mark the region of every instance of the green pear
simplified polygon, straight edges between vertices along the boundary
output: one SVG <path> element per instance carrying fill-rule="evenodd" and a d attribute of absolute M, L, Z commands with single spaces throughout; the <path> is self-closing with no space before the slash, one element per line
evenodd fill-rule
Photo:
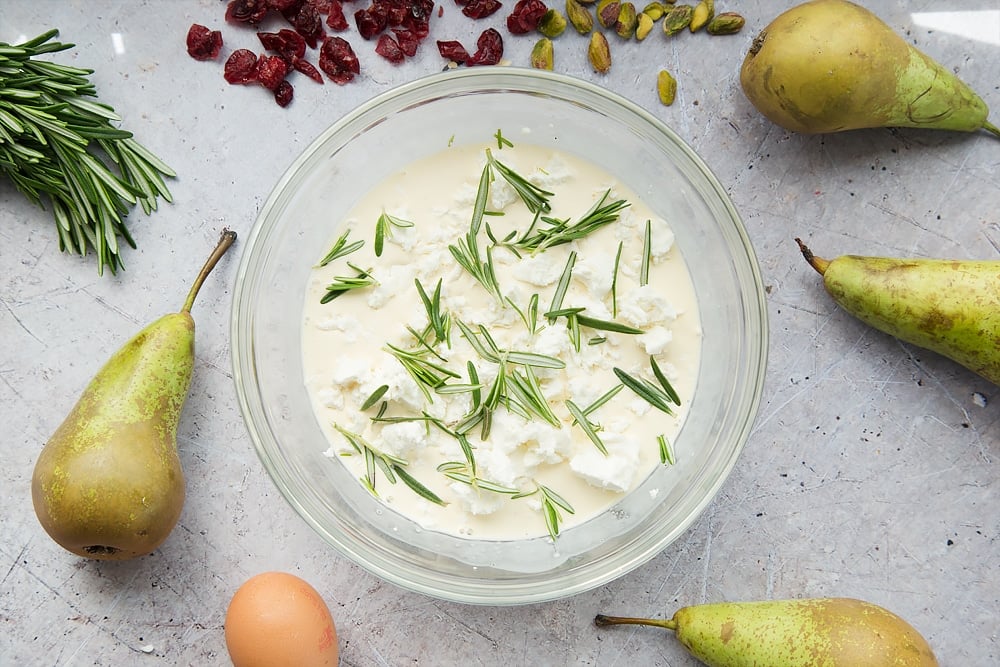
<path fill-rule="evenodd" d="M 1000 384 L 1000 260 L 963 260 L 911 259 L 847 255 L 828 260 L 815 256 L 800 239 L 795 239 L 803 255 L 813 268 L 822 275 L 825 288 L 837 303 L 851 314 L 873 327 L 907 342 L 943 355 L 996 384 Z"/>
<path fill-rule="evenodd" d="M 237 234 L 227 229 L 194 283 L 180 312 L 169 314 L 153 322 L 120 348 L 92 379 L 69 414 L 42 449 L 32 475 L 32 496 L 35 512 L 43 528 L 60 545 L 78 556 L 106 560 L 122 560 L 150 553 L 166 539 L 180 516 L 185 496 L 184 479 L 177 451 L 176 431 L 190 384 L 194 360 L 194 322 L 190 312 L 202 283 L 235 240 Z"/>
<path fill-rule="evenodd" d="M 681 608 L 669 619 L 644 619 L 598 615 L 595 620 L 596 625 L 631 624 L 651 625 L 670 629 L 691 654 L 710 667 L 936 667 L 938 663 L 926 640 L 902 618 L 877 605 L 849 598 L 818 598 L 752 602 L 712 603 Z"/>
<path fill-rule="evenodd" d="M 781 14 L 757 35 L 742 65 L 740 75 L 741 86 L 749 101 L 774 124 L 799 133 L 827 133 L 871 127 L 910 127 L 965 131 L 985 129 L 1000 137 L 1000 129 L 986 121 L 989 111 L 984 101 L 954 74 L 912 46 L 869 10 L 845 0 L 816 0 L 799 5 Z"/>

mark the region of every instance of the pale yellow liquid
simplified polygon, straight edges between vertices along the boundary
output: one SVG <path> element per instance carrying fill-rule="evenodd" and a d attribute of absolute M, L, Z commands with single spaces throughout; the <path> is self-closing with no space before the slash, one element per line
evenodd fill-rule
<path fill-rule="evenodd" d="M 347 465 L 357 478 L 365 475 L 364 457 L 341 455 L 352 450 L 333 423 L 363 436 L 374 448 L 394 451 L 393 429 L 371 421 L 379 406 L 360 413 L 361 404 L 379 385 L 390 384 L 386 416 L 420 414 L 421 393 L 384 348 L 387 342 L 409 350 L 418 347 L 405 326 L 423 332 L 428 319 L 413 282 L 416 277 L 430 294 L 442 277 L 442 308 L 475 330 L 483 323 L 501 348 L 552 354 L 568 336 L 564 318 L 550 325 L 544 317 L 571 250 L 578 253 L 573 278 L 562 307 L 585 305 L 591 315 L 603 303 L 605 320 L 612 314 L 611 280 L 618 243 L 624 242 L 615 291 L 619 321 L 647 330 L 653 323 L 638 324 L 635 298 L 644 250 L 644 227 L 651 219 L 654 255 L 646 289 L 665 299 L 677 314 L 655 324 L 669 330 L 673 338 L 655 356 L 682 400 L 673 417 L 655 409 L 627 388 L 591 415 L 611 456 L 605 459 L 567 411 L 567 398 L 583 408 L 618 383 L 611 366 L 654 381 L 643 337 L 583 329 L 581 351 L 559 351 L 565 370 L 536 370 L 547 400 L 563 425 L 557 429 L 536 418 L 528 423 L 498 407 L 488 441 L 481 441 L 478 427 L 469 433 L 482 477 L 498 471 L 492 481 L 530 491 L 542 483 L 571 504 L 573 513 L 560 510 L 560 531 L 608 509 L 661 464 L 657 435 L 671 442 L 682 424 L 695 386 L 701 350 L 701 327 L 690 276 L 665 221 L 597 166 L 549 149 L 518 143 L 515 148 L 493 149 L 494 157 L 553 192 L 551 216 L 577 220 L 611 187 L 611 198 L 629 201 L 619 220 L 584 239 L 518 259 L 506 248 L 493 249 L 500 289 L 523 311 L 533 293 L 539 294 L 539 332 L 532 336 L 514 308 L 499 306 L 481 285 L 460 268 L 446 247 L 468 233 L 486 146 L 451 147 L 392 176 L 363 197 L 330 240 L 350 229 L 349 241 L 365 240 L 363 249 L 312 272 L 308 285 L 302 332 L 304 375 L 316 415 L 330 442 L 331 465 Z M 385 504 L 425 528 L 477 539 L 516 539 L 547 534 L 538 494 L 520 500 L 482 490 L 474 503 L 481 515 L 470 511 L 471 487 L 447 479 L 436 468 L 443 462 L 465 460 L 456 439 L 431 426 L 421 447 L 405 453 L 406 470 L 448 504 L 443 507 L 421 498 L 401 481 L 391 485 L 380 470 L 376 474 L 376 491 Z M 497 239 L 527 228 L 533 216 L 498 177 L 493 189 L 501 193 L 487 208 L 506 215 L 485 217 Z M 482 375 L 492 381 L 493 374 L 453 325 L 450 346 L 436 348 L 448 363 L 436 361 L 463 374 L 451 382 L 466 383 L 466 360 L 473 360 Z M 624 491 L 599 488 L 572 471 L 570 460 L 581 454 L 598 468 L 624 466 L 630 470 Z M 353 291 L 321 305 L 320 299 L 334 276 L 356 275 L 347 262 L 371 271 L 381 285 Z M 437 396 L 423 408 L 452 426 L 468 409 L 468 396 Z M 375 223 L 382 211 L 414 223 L 412 228 L 393 229 L 380 258 L 374 252 Z M 539 433 L 548 428 L 558 431 L 559 453 L 548 452 L 544 462 L 532 443 L 521 443 L 525 432 Z M 481 252 L 491 243 L 483 229 L 477 238 Z M 587 345 L 594 336 L 606 336 L 607 343 Z"/>

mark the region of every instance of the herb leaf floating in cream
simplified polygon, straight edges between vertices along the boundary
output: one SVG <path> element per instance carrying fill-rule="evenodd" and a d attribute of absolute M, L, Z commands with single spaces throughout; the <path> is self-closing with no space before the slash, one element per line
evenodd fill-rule
<path fill-rule="evenodd" d="M 87 98 L 96 98 L 96 90 L 86 77 L 94 71 L 37 59 L 40 55 L 66 50 L 75 45 L 50 41 L 59 31 L 52 30 L 19 45 L 0 44 L 0 170 L 33 204 L 50 209 L 57 226 L 60 250 L 85 255 L 92 249 L 96 252 L 99 275 L 106 267 L 113 273 L 122 267 L 119 241 L 135 246 L 124 220 L 138 202 L 147 215 L 156 209 L 159 197 L 169 202 L 172 198 L 162 178 L 175 176 L 173 170 L 136 141 L 131 133 L 111 125 L 121 119 L 110 106 Z"/>
<path fill-rule="evenodd" d="M 824 665 L 831 667 L 881 666 L 914 667 L 935 667 L 939 664 L 926 640 L 907 622 L 895 614 L 872 603 L 846 598 L 819 598 L 753 602 L 715 603 L 680 608 L 671 619 L 644 619 L 597 615 L 594 623 L 600 627 L 619 624 L 636 624 L 658 626 L 674 631 L 678 639 L 691 654 L 710 667 L 745 665 L 765 665 L 769 667 L 804 667 Z"/>

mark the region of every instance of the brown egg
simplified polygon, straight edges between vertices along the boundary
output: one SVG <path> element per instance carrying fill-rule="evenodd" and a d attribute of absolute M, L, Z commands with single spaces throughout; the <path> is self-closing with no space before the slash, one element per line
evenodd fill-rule
<path fill-rule="evenodd" d="M 235 667 L 334 667 L 338 664 L 339 652 L 336 630 L 329 608 L 316 590 L 301 578 L 282 572 L 266 572 L 250 578 L 235 593 L 228 607 L 225 622 L 225 637 L 228 650 Z"/>

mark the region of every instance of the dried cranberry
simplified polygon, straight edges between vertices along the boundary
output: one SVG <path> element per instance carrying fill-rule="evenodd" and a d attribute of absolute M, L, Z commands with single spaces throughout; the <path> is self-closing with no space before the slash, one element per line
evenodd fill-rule
<path fill-rule="evenodd" d="M 322 84 L 324 83 L 321 73 L 310 63 L 303 59 L 297 59 L 293 64 L 293 68 L 312 79 L 318 83 Z"/>
<path fill-rule="evenodd" d="M 509 31 L 513 34 L 525 34 L 535 30 L 548 9 L 542 0 L 518 0 L 512 12 L 507 18 L 507 26 Z"/>
<path fill-rule="evenodd" d="M 331 29 L 338 32 L 344 31 L 348 29 L 349 25 L 345 16 L 341 0 L 331 0 L 327 14 L 326 25 Z"/>
<path fill-rule="evenodd" d="M 297 58 L 301 58 L 305 55 L 306 47 L 306 39 L 299 33 L 294 30 L 282 29 L 277 34 L 287 43 L 287 53 Z"/>
<path fill-rule="evenodd" d="M 304 38 L 293 30 L 283 29 L 276 33 L 258 32 L 257 35 L 263 47 L 267 50 L 276 53 L 291 64 L 305 55 L 306 44 Z"/>
<path fill-rule="evenodd" d="M 325 35 L 322 18 L 316 8 L 310 2 L 305 2 L 297 7 L 282 13 L 285 18 L 292 26 L 298 34 L 302 36 L 311 49 L 316 47 Z"/>
<path fill-rule="evenodd" d="M 360 67 L 358 59 L 353 49 L 347 41 L 337 36 L 332 36 L 325 39 L 320 50 L 319 66 L 335 83 L 343 85 L 352 80 L 356 74 L 360 73 Z"/>
<path fill-rule="evenodd" d="M 212 31 L 202 25 L 196 24 L 192 24 L 187 35 L 186 41 L 188 54 L 196 60 L 203 61 L 215 59 L 218 55 L 223 44 L 223 39 L 220 31 Z"/>
<path fill-rule="evenodd" d="M 357 10 L 354 15 L 356 25 L 359 33 L 365 40 L 369 40 L 376 35 L 380 33 L 386 28 L 387 22 L 386 15 L 378 11 L 374 4 L 368 8 Z"/>
<path fill-rule="evenodd" d="M 297 9 L 299 5 L 303 3 L 306 0 L 266 0 L 266 4 L 271 8 L 279 12 L 285 12 Z"/>
<path fill-rule="evenodd" d="M 267 0 L 232 0 L 227 6 L 225 17 L 227 22 L 234 23 L 241 23 L 258 24 L 266 17 L 270 10 Z"/>
<path fill-rule="evenodd" d="M 429 23 L 434 7 L 434 0 L 409 0 L 407 14 L 402 23 L 402 27 L 411 30 L 422 38 L 429 34 Z"/>
<path fill-rule="evenodd" d="M 496 65 L 500 60 L 503 54 L 503 45 L 502 38 L 499 32 L 492 28 L 488 28 L 480 36 L 477 41 L 477 51 L 465 63 L 470 66 L 477 65 Z"/>
<path fill-rule="evenodd" d="M 479 19 L 487 17 L 491 15 L 501 8 L 502 4 L 497 0 L 471 0 L 462 8 L 462 14 L 473 19 Z"/>
<path fill-rule="evenodd" d="M 257 55 L 253 52 L 247 49 L 238 49 L 231 54 L 224 65 L 224 76 L 227 82 L 234 84 L 245 84 L 256 81 L 257 71 L 256 65 L 257 61 Z"/>
<path fill-rule="evenodd" d="M 379 7 L 382 12 L 386 15 L 386 20 L 387 26 L 401 26 L 407 15 L 409 2 L 404 2 L 404 0 L 373 0 L 373 4 Z"/>
<path fill-rule="evenodd" d="M 331 4 L 335 0 L 308 0 L 316 9 L 320 14 L 325 15 L 329 12 Z"/>
<path fill-rule="evenodd" d="M 405 29 L 395 28 L 391 31 L 395 34 L 396 40 L 400 48 L 407 57 L 412 57 L 416 54 L 421 38 L 411 31 Z"/>
<path fill-rule="evenodd" d="M 405 55 L 395 38 L 385 33 L 383 33 L 379 38 L 375 48 L 375 52 L 383 57 L 390 62 L 396 64 L 400 63 L 405 59 Z"/>
<path fill-rule="evenodd" d="M 277 104 L 282 107 L 286 107 L 292 100 L 294 91 L 292 85 L 286 80 L 282 80 L 274 91 L 274 98 Z"/>
<path fill-rule="evenodd" d="M 461 64 L 466 62 L 471 58 L 463 45 L 457 41 L 444 41 L 438 40 L 437 45 L 439 54 L 444 58 Z"/>
<path fill-rule="evenodd" d="M 256 65 L 256 77 L 260 84 L 266 88 L 273 91 L 276 90 L 280 83 L 288 73 L 289 69 L 289 65 L 284 59 L 279 56 L 271 56 L 263 55 L 258 58 Z"/>

